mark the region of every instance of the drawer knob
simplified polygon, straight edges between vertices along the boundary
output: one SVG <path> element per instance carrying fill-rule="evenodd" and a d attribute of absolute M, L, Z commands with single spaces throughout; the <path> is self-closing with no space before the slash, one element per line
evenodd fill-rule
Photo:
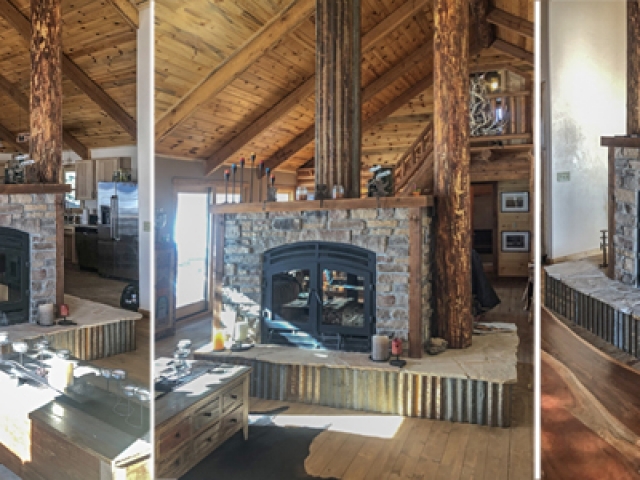
<path fill-rule="evenodd" d="M 237 423 L 238 421 L 236 418 L 232 418 L 228 421 L 230 421 L 230 423 Z"/>
<path fill-rule="evenodd" d="M 233 400 L 237 400 L 238 398 L 238 396 L 234 394 L 230 395 L 230 398 Z"/>
<path fill-rule="evenodd" d="M 178 433 L 175 434 L 175 438 L 180 438 L 181 435 L 179 431 Z"/>

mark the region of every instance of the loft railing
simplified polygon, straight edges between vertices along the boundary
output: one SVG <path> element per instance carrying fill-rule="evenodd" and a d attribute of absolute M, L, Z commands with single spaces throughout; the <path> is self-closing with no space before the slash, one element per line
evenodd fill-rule
<path fill-rule="evenodd" d="M 410 190 L 421 188 L 421 185 L 412 186 L 411 182 L 418 171 L 425 168 L 429 164 L 433 165 L 433 123 L 429 121 L 424 129 L 409 148 L 398 161 L 394 173 L 394 188 L 396 195 L 404 193 L 410 193 Z"/>

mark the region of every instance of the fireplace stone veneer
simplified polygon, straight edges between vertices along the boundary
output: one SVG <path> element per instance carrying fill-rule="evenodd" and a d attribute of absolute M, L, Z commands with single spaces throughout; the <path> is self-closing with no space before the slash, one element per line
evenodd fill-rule
<path fill-rule="evenodd" d="M 638 230 L 640 226 L 638 215 L 638 198 L 640 187 L 640 148 L 614 147 L 615 161 L 615 188 L 614 192 L 615 202 L 615 214 L 614 246 L 615 264 L 614 279 L 626 285 L 639 286 L 638 265 Z"/>
<path fill-rule="evenodd" d="M 430 207 L 416 208 L 407 207 L 385 208 L 338 208 L 339 201 L 335 200 L 325 209 L 299 211 L 293 203 L 283 204 L 282 211 L 274 211 L 279 207 L 271 203 L 269 211 L 252 211 L 245 213 L 226 213 L 234 208 L 241 209 L 242 205 L 215 206 L 212 211 L 218 218 L 223 217 L 224 239 L 224 259 L 222 282 L 225 287 L 243 294 L 257 304 L 261 303 L 264 253 L 273 248 L 305 242 L 320 242 L 356 246 L 375 254 L 375 332 L 381 334 L 391 334 L 407 340 L 409 336 L 410 291 L 416 292 L 419 298 L 413 300 L 413 305 L 419 305 L 422 328 L 422 343 L 428 339 L 432 315 L 432 255 L 433 251 L 432 214 Z M 414 221 L 422 240 L 421 251 L 418 255 L 410 251 L 410 215 L 420 215 Z M 420 266 L 419 289 L 410 289 L 410 271 Z M 363 204 L 366 200 L 351 201 Z M 374 205 L 376 199 L 369 199 Z"/>
<path fill-rule="evenodd" d="M 46 303 L 56 303 L 57 240 L 57 227 L 56 229 L 58 203 L 62 202 L 63 195 L 58 193 L 11 193 L 7 194 L 0 191 L 0 227 L 2 227 L 29 234 L 31 255 L 29 266 L 30 282 L 29 280 L 30 294 L 28 321 L 36 324 L 38 317 L 38 305 Z"/>

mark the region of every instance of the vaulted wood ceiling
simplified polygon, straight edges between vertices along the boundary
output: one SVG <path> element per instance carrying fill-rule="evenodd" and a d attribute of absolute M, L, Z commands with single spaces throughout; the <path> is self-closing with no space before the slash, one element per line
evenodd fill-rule
<path fill-rule="evenodd" d="M 187 159 L 206 159 L 209 170 L 255 151 L 259 159 L 288 170 L 299 168 L 313 157 L 315 41 L 314 0 L 297 0 L 295 13 L 290 0 L 237 0 L 233 2 L 204 2 L 200 0 L 158 0 L 156 5 L 156 150 L 158 154 Z M 363 160 L 365 164 L 394 163 L 421 131 L 433 108 L 431 83 L 433 23 L 430 0 L 362 0 Z M 492 46 L 475 52 L 470 65 L 473 70 L 508 68 L 529 77 L 533 71 L 533 0 L 492 0 L 488 18 L 496 39 Z"/>
<path fill-rule="evenodd" d="M 136 129 L 136 31 L 138 7 L 146 0 L 62 0 L 63 28 L 63 123 L 65 144 L 83 157 L 87 157 L 90 148 L 135 144 Z M 28 150 L 28 144 L 13 145 L 16 133 L 29 130 L 30 59 L 29 50 L 29 0 L 0 0 L 0 137 L 4 145 L 3 151 Z"/>

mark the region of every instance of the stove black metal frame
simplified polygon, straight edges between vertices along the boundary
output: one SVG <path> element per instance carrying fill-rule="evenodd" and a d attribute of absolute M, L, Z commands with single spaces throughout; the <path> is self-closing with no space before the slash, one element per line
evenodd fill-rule
<path fill-rule="evenodd" d="M 8 266 L 13 271 L 5 272 L 16 278 L 19 274 L 20 286 L 22 294 L 19 301 L 9 302 L 0 302 L 0 323 L 2 323 L 3 317 L 6 316 L 6 321 L 10 324 L 24 323 L 29 321 L 30 309 L 30 237 L 28 233 L 7 227 L 0 227 L 0 253 L 4 253 L 16 257 L 19 261 Z"/>
<path fill-rule="evenodd" d="M 339 350 L 369 352 L 371 348 L 371 336 L 375 333 L 376 289 L 376 254 L 366 249 L 347 244 L 327 242 L 298 242 L 266 251 L 263 258 L 261 343 L 293 345 L 304 348 L 319 348 Z M 340 270 L 364 278 L 364 323 L 362 327 L 349 327 L 338 325 L 321 325 L 323 303 L 317 300 L 323 299 L 322 282 L 322 273 L 324 269 Z M 293 322 L 272 318 L 272 297 L 274 277 L 279 274 L 298 269 L 310 270 L 310 288 L 309 317 L 308 322 Z"/>

